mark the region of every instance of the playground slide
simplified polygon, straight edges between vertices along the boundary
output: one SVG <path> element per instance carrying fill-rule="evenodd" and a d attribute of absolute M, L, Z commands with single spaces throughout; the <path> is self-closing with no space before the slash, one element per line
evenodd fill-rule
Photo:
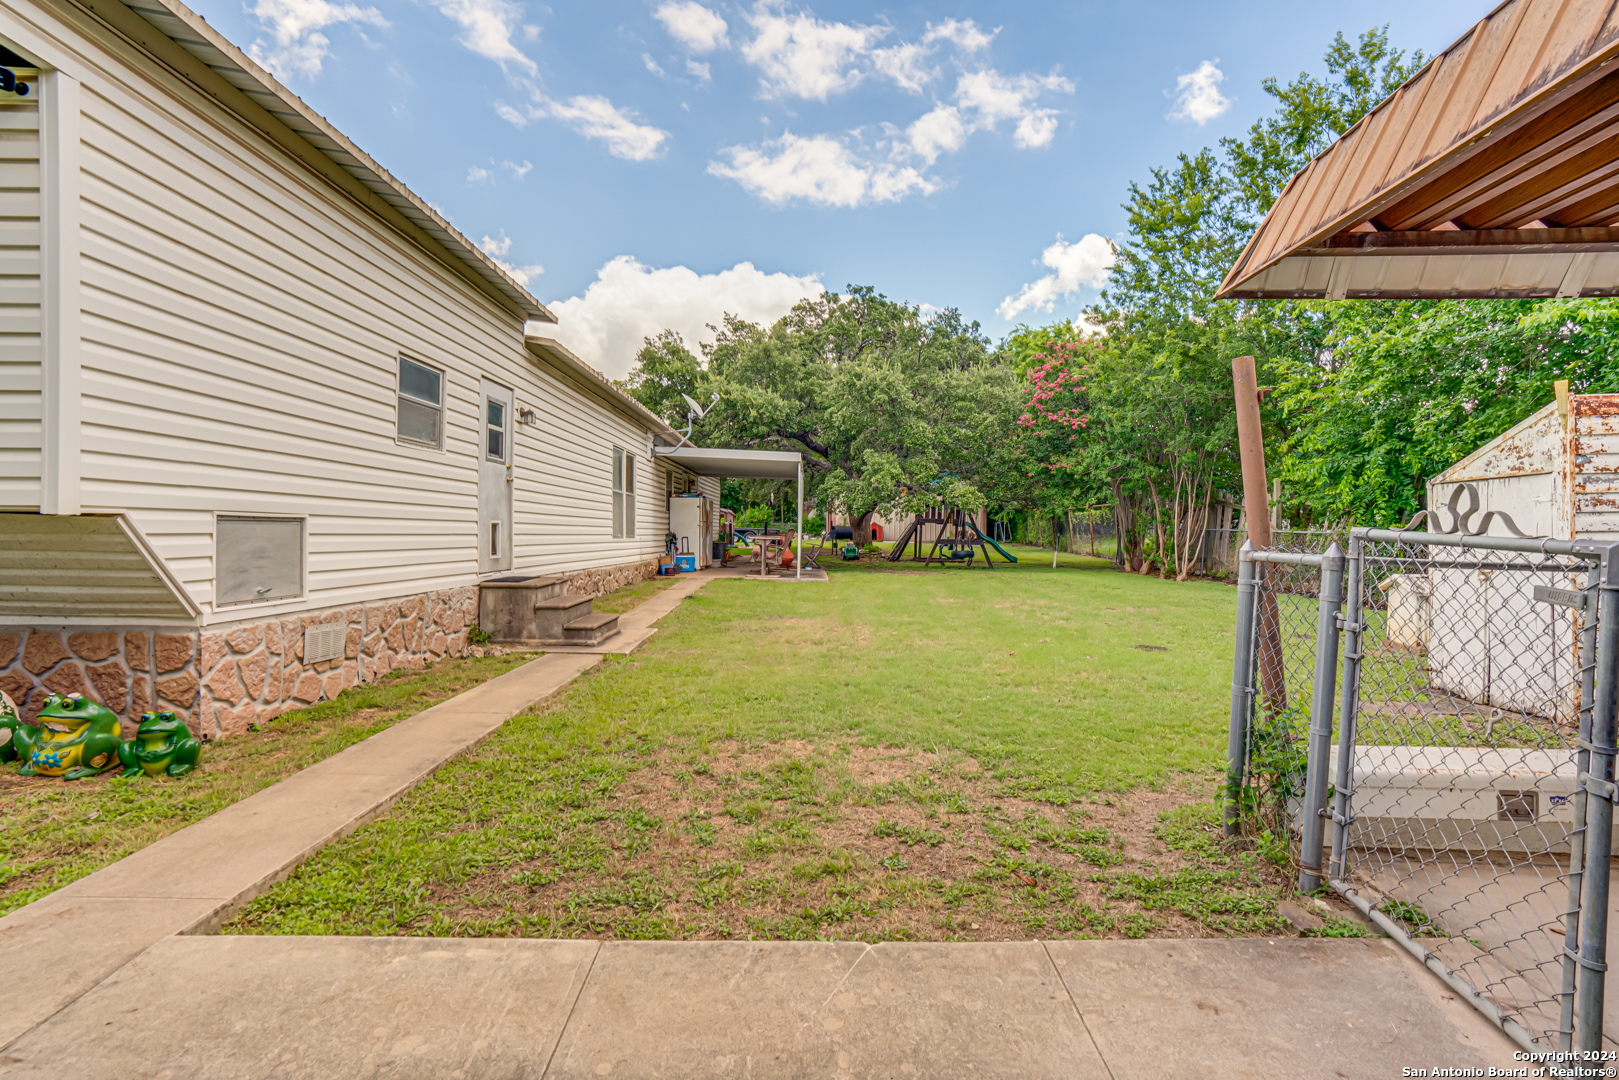
<path fill-rule="evenodd" d="M 982 541 L 992 547 L 1011 563 L 1018 563 L 1017 558 L 1009 553 L 1004 549 L 995 541 L 984 534 L 977 528 L 976 524 L 969 521 L 969 525 Z"/>

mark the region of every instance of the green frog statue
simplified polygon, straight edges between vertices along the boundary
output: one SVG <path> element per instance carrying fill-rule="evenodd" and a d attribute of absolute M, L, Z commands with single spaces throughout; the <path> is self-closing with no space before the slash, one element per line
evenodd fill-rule
<path fill-rule="evenodd" d="M 12 699 L 4 691 L 0 691 L 0 763 L 7 763 L 17 760 L 20 756 L 15 737 L 16 729 L 24 725 L 20 712 Z"/>
<path fill-rule="evenodd" d="M 201 742 L 192 736 L 186 724 L 171 711 L 143 713 L 136 736 L 121 743 L 118 749 L 118 757 L 124 767 L 122 777 L 126 779 L 142 775 L 153 776 L 163 774 L 179 777 L 196 768 L 200 761 Z"/>
<path fill-rule="evenodd" d="M 66 781 L 100 774 L 118 763 L 121 734 L 118 715 L 79 694 L 50 695 L 38 716 L 38 727 L 23 722 L 14 705 L 6 698 L 7 714 L 0 715 L 0 728 L 10 735 L 3 740 L 10 757 L 21 758 L 20 775 L 60 776 Z"/>

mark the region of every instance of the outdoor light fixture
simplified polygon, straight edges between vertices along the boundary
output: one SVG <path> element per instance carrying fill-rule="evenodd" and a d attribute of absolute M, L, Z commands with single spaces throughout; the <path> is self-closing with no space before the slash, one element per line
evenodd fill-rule
<path fill-rule="evenodd" d="M 519 423 L 527 425 L 533 425 L 537 424 L 536 414 L 535 410 L 528 408 L 520 408 L 518 418 Z"/>

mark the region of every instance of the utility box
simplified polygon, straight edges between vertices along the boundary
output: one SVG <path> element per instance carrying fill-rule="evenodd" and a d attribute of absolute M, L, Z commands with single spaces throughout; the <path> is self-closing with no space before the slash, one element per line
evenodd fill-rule
<path fill-rule="evenodd" d="M 669 532 L 676 537 L 676 555 L 693 557 L 694 569 L 704 569 L 709 565 L 715 518 L 713 500 L 700 492 L 672 495 L 669 500 Z"/>

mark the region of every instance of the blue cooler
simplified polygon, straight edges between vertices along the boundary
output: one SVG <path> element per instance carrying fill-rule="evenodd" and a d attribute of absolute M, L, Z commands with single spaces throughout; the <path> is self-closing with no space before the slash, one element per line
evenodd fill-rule
<path fill-rule="evenodd" d="M 697 568 L 695 554 L 681 554 L 675 556 L 675 562 L 681 572 L 694 572 Z"/>

